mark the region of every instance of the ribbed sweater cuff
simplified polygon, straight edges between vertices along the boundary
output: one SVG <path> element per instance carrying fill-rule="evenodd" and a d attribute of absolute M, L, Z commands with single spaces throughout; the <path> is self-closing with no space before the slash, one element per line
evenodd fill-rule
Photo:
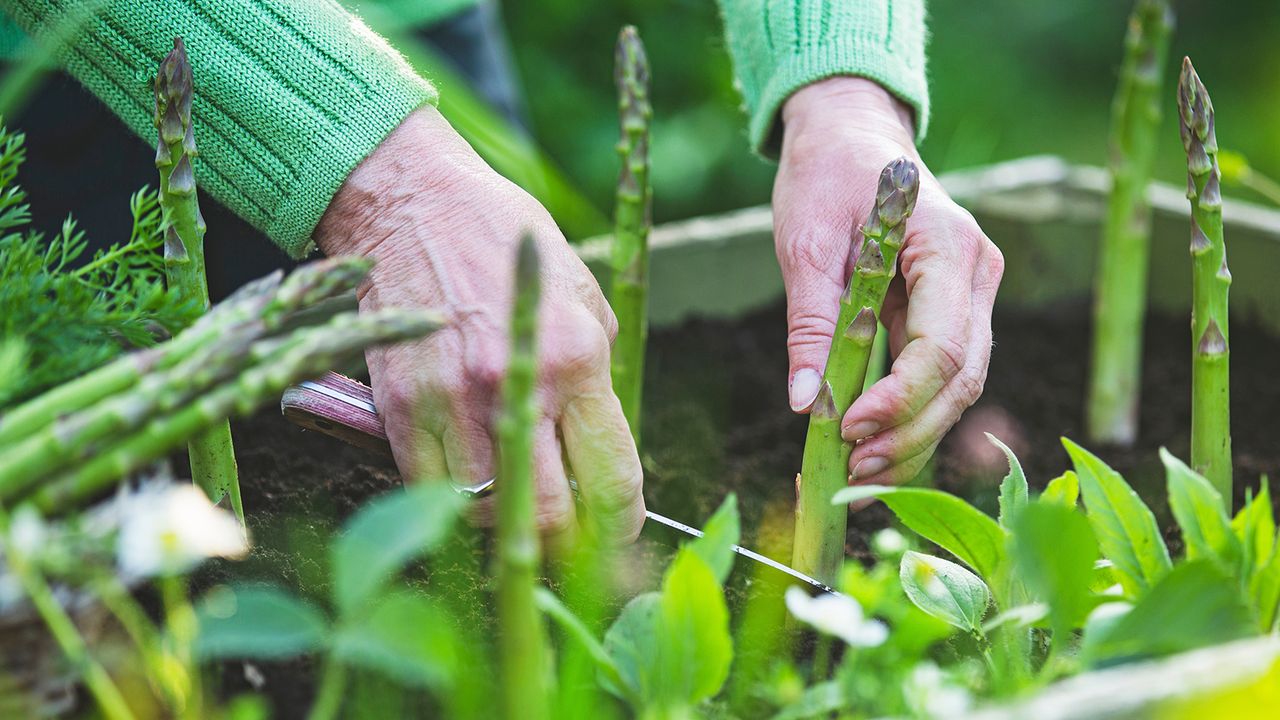
<path fill-rule="evenodd" d="M 914 109 L 918 140 L 924 138 L 929 122 L 929 101 L 925 65 L 924 0 L 721 0 L 727 39 L 749 118 L 749 138 L 753 148 L 765 156 L 776 157 L 780 149 L 779 114 L 782 106 L 792 93 L 809 84 L 828 77 L 850 75 L 874 80 Z"/>
<path fill-rule="evenodd" d="M 200 153 L 194 168 L 201 187 L 274 240 L 289 256 L 303 257 L 313 249 L 311 234 L 330 201 L 352 169 L 414 109 L 436 100 L 435 88 L 415 74 L 399 54 L 333 0 L 117 0 L 101 6 L 60 58 L 67 69 L 143 138 L 154 143 L 152 77 L 175 36 L 183 36 L 193 68 L 196 91 L 193 104 L 196 140 Z M 86 0 L 0 0 L 0 7 L 31 35 L 56 26 L 69 8 L 84 8 Z"/>

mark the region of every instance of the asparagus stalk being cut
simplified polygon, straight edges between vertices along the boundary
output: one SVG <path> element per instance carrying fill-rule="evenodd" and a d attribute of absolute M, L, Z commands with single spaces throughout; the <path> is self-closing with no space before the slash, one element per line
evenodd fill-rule
<path fill-rule="evenodd" d="M 1187 195 L 1191 205 L 1191 253 L 1193 273 L 1192 338 L 1192 402 L 1191 463 L 1193 468 L 1209 480 L 1222 497 L 1229 513 L 1232 500 L 1232 464 L 1230 425 L 1228 300 L 1231 276 L 1227 263 L 1221 212 L 1222 208 L 1213 105 L 1189 58 L 1184 58 L 1178 89 L 1178 102 L 1181 140 L 1187 155 L 1188 173 Z"/>
<path fill-rule="evenodd" d="M 1150 208 L 1146 199 L 1146 187 L 1150 179 L 1161 115 L 1160 87 L 1174 18 L 1167 0 L 1139 0 L 1129 22 L 1119 84 L 1113 104 L 1110 144 L 1110 171 L 1112 182 L 1099 256 L 1095 290 L 1093 354 L 1087 410 L 1087 427 L 1090 438 L 1096 442 L 1129 445 L 1136 439 L 1150 235 Z"/>
<path fill-rule="evenodd" d="M 612 350 L 612 382 L 638 446 L 641 430 L 641 406 L 645 350 L 648 328 L 647 304 L 648 238 L 651 222 L 651 196 L 648 148 L 652 112 L 649 100 L 649 70 L 643 45 L 634 27 L 628 26 L 621 31 L 616 47 L 615 76 L 619 97 L 621 138 L 617 147 L 621 158 L 621 170 L 617 186 L 614 240 L 612 251 L 612 279 L 611 304 L 617 318 L 619 331 Z"/>
<path fill-rule="evenodd" d="M 540 294 L 539 260 L 532 236 L 525 236 L 519 246 L 515 276 L 515 301 L 511 325 L 511 351 L 507 375 L 502 387 L 502 407 L 496 426 L 499 457 L 497 497 L 498 566 L 496 575 L 501 644 L 501 671 L 503 716 L 509 720 L 536 720 L 549 717 L 548 650 L 541 614 L 534 601 L 540 557 L 533 465 L 533 430 L 539 414 L 535 399 L 536 375 L 536 323 Z"/>
<path fill-rule="evenodd" d="M 112 439 L 105 450 L 56 474 L 33 496 L 37 507 L 53 513 L 100 490 L 120 478 L 163 456 L 177 445 L 234 415 L 247 415 L 297 381 L 317 375 L 333 367 L 342 368 L 358 360 L 367 347 L 421 337 L 438 328 L 443 322 L 439 315 L 421 310 L 387 309 L 373 313 L 337 315 L 324 325 L 302 328 L 282 336 L 264 339 L 242 352 L 225 354 L 221 359 L 236 369 L 213 371 L 230 379 L 169 413 L 152 419 L 136 431 Z M 155 399 L 147 396 L 147 391 L 162 391 L 168 384 L 138 385 L 129 395 L 116 401 L 118 406 L 154 407 Z M 73 453 L 81 454 L 84 448 L 71 448 Z"/>
<path fill-rule="evenodd" d="M 173 50 L 162 60 L 155 83 L 155 124 L 159 133 L 155 162 L 160 174 L 160 202 L 166 216 L 164 251 L 166 276 L 170 286 L 178 289 L 182 297 L 206 309 L 209 305 L 203 243 L 207 226 L 199 210 L 193 164 L 197 151 L 192 120 L 193 81 L 191 67 L 181 38 L 175 38 Z M 236 516 L 244 523 L 236 465 L 229 422 L 213 424 L 206 433 L 192 439 L 188 446 L 192 478 L 215 503 L 228 494 Z"/>
<path fill-rule="evenodd" d="M 830 504 L 833 495 L 847 484 L 851 445 L 841 438 L 840 420 L 863 388 L 882 305 L 905 235 L 906 220 L 913 211 L 919 185 L 918 167 L 904 157 L 886 165 L 879 178 L 874 207 L 852 242 L 857 252 L 854 270 L 840 299 L 840 310 L 823 380 L 811 411 L 797 491 L 796 525 L 793 552 L 793 568 L 831 585 L 843 559 L 848 508 Z"/>

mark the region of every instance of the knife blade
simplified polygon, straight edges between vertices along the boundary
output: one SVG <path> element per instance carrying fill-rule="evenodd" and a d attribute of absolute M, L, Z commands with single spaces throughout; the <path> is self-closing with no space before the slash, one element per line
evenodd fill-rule
<path fill-rule="evenodd" d="M 319 378 L 302 382 L 287 388 L 281 399 L 282 415 L 295 424 L 336 438 L 353 445 L 388 457 L 392 455 L 383 424 L 375 406 L 371 388 L 358 381 L 333 372 L 328 372 Z M 826 584 L 777 561 L 734 543 L 731 548 L 736 554 L 772 568 L 825 593 L 841 594 Z M 705 534 L 699 529 L 650 510 L 646 510 L 647 519 L 695 538 L 700 538 Z M 459 492 L 472 497 L 486 495 L 496 482 L 492 478 L 474 485 L 457 487 Z"/>

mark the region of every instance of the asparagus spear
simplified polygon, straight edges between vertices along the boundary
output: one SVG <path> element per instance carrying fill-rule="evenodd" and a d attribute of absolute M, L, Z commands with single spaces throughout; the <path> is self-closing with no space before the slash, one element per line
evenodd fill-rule
<path fill-rule="evenodd" d="M 511 328 L 511 355 L 502 393 L 502 410 L 496 426 L 500 461 L 497 497 L 498 535 L 497 593 L 501 638 L 500 650 L 504 716 L 510 720 L 536 720 L 549 717 L 548 652 L 542 618 L 534 599 L 540 552 L 535 516 L 535 493 L 533 471 L 533 432 L 538 414 L 534 393 L 536 382 L 536 321 L 540 295 L 539 259 L 532 235 L 521 240 L 516 263 L 515 298 Z"/>
<path fill-rule="evenodd" d="M 1222 496 L 1229 513 L 1232 496 L 1232 469 L 1230 421 L 1228 299 L 1231 275 L 1227 265 L 1221 211 L 1220 177 L 1213 105 L 1189 58 L 1184 58 L 1178 89 L 1180 132 L 1188 163 L 1188 195 L 1192 213 L 1190 247 L 1193 271 L 1192 352 L 1192 418 L 1191 459 L 1193 468 L 1209 480 Z"/>
<path fill-rule="evenodd" d="M 1174 17 L 1167 0 L 1138 0 L 1130 20 L 1119 84 L 1113 104 L 1110 149 L 1111 192 L 1100 247 L 1095 291 L 1093 359 L 1087 408 L 1088 435 L 1096 442 L 1130 445 L 1136 439 L 1150 232 L 1150 209 L 1145 196 L 1151 173 L 1161 116 L 1159 92 Z"/>
<path fill-rule="evenodd" d="M 641 406 L 645 349 L 648 330 L 647 303 L 648 239 L 651 223 L 651 195 L 648 148 L 652 111 L 649 100 L 649 69 L 643 45 L 634 27 L 628 26 L 622 29 L 617 42 L 615 57 L 615 80 L 618 88 L 621 136 L 617 149 L 621 157 L 621 170 L 617 186 L 614 240 L 612 251 L 612 307 L 617 317 L 619 330 L 612 352 L 612 374 L 613 386 L 638 447 L 640 442 Z"/>
<path fill-rule="evenodd" d="M 187 359 L 207 352 L 236 327 L 249 322 L 260 322 L 265 332 L 276 332 L 305 309 L 353 290 L 371 269 L 371 261 L 353 257 L 343 257 L 308 264 L 298 269 L 281 283 L 281 273 L 274 273 L 244 286 L 169 342 L 122 357 L 105 366 L 50 390 L 13 409 L 0 418 L 0 448 L 10 448 L 17 442 L 41 430 L 59 418 L 81 410 L 132 387 L 149 374 L 166 370 Z"/>
<path fill-rule="evenodd" d="M 909 160 L 901 157 L 885 167 L 880 176 L 874 206 L 866 223 L 860 229 L 862 238 L 851 277 L 840 300 L 840 310 L 822 384 L 811 411 L 798 486 L 793 562 L 795 569 L 828 584 L 833 583 L 843 558 L 848 508 L 831 505 L 832 495 L 847 484 L 849 459 L 853 448 L 840 437 L 840 421 L 863 387 L 881 309 L 888 286 L 896 270 L 897 255 L 905 236 L 906 220 L 913 211 L 919 185 L 918 168 Z"/>
<path fill-rule="evenodd" d="M 199 209 L 192 161 L 197 154 L 192 121 L 193 78 L 183 42 L 180 37 L 174 39 L 174 49 L 162 60 L 155 83 L 155 124 L 159 132 L 155 162 L 160 174 L 160 203 L 166 215 L 164 250 L 166 276 L 170 285 L 179 289 L 180 295 L 206 309 L 209 305 L 203 245 L 206 226 Z M 229 493 L 234 512 L 243 525 L 244 520 L 230 426 L 227 421 L 211 425 L 207 433 L 192 439 L 188 446 L 193 481 L 216 503 Z"/>
<path fill-rule="evenodd" d="M 420 337 L 441 326 L 442 318 L 430 312 L 390 309 L 366 314 L 345 313 L 334 317 L 325 325 L 301 329 L 286 336 L 264 339 L 245 353 L 227 355 L 227 361 L 247 361 L 248 366 L 233 373 L 234 379 L 218 386 L 171 413 L 151 420 L 137 432 L 113 439 L 105 451 L 56 475 L 33 496 L 36 505 L 46 511 L 56 511 L 105 487 L 121 477 L 166 454 L 170 449 L 233 415 L 247 415 L 297 381 L 318 374 L 333 367 L 343 367 L 359 359 L 366 347 Z M 142 396 L 141 384 L 131 401 L 143 407 L 150 401 Z"/>

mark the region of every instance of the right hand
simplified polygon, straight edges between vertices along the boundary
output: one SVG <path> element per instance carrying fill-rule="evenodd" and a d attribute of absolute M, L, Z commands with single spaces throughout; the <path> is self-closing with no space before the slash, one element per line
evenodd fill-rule
<path fill-rule="evenodd" d="M 636 448 L 610 381 L 610 346 L 617 323 L 597 283 L 537 201 L 491 169 L 432 107 L 425 107 L 409 115 L 347 178 L 316 229 L 317 244 L 328 255 L 361 254 L 378 261 L 360 294 L 361 311 L 387 307 L 429 307 L 445 311 L 451 317 L 448 326 L 420 341 L 372 349 L 367 354 L 375 401 L 383 417 L 396 462 L 405 477 L 470 485 L 493 477 L 497 471 L 493 427 L 507 362 L 516 247 L 523 233 L 534 233 L 541 258 L 542 292 L 539 316 L 537 401 L 542 415 L 533 433 L 539 526 L 552 544 L 562 544 L 577 535 L 577 517 L 565 461 L 572 467 L 594 533 L 606 542 L 623 543 L 634 540 L 644 520 L 641 468 Z M 482 500 L 479 516 L 492 515 Z M 500 477 L 494 491 L 503 492 Z"/>

